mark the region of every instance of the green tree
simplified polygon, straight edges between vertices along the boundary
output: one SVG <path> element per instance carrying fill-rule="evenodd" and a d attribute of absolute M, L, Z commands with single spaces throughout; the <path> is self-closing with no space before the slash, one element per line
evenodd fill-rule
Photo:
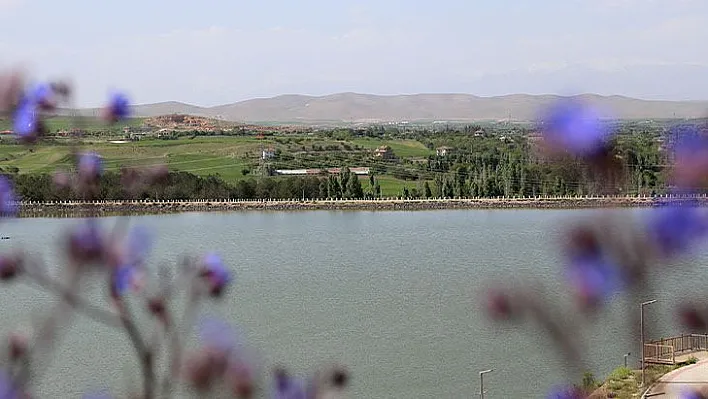
<path fill-rule="evenodd" d="M 432 196 L 432 192 L 429 184 L 428 181 L 425 181 L 424 184 L 424 194 L 425 198 L 431 198 Z"/>
<path fill-rule="evenodd" d="M 364 193 L 359 179 L 356 175 L 352 174 L 348 180 L 346 191 L 349 198 L 354 198 L 358 199 L 364 197 Z"/>

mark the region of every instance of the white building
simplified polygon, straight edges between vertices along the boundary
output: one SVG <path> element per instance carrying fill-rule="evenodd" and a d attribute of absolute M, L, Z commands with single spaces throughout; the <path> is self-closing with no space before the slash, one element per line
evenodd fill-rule
<path fill-rule="evenodd" d="M 262 149 L 262 159 L 264 160 L 271 159 L 275 157 L 275 150 L 272 148 Z"/>

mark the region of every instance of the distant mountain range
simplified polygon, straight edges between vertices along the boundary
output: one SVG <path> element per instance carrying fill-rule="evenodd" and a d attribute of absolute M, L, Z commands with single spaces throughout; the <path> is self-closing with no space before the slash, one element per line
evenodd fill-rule
<path fill-rule="evenodd" d="M 236 122 L 263 123 L 300 123 L 304 124 L 327 123 L 353 123 L 407 121 L 415 122 L 434 121 L 473 121 L 496 120 L 533 121 L 537 116 L 540 109 L 563 97 L 555 95 L 538 95 L 518 94 L 490 97 L 482 97 L 466 94 L 423 94 L 387 96 L 351 93 L 341 93 L 324 96 L 284 95 L 269 98 L 254 99 L 213 107 L 202 107 L 176 102 L 168 102 L 133 106 L 134 115 L 142 117 L 149 117 L 170 114 L 186 114 L 216 118 Z M 593 94 L 581 94 L 574 97 L 596 106 L 604 117 L 618 119 L 648 119 L 701 118 L 708 116 L 708 101 L 669 101 L 643 100 L 621 96 L 604 96 Z M 82 109 L 80 114 L 94 114 L 96 109 Z"/>

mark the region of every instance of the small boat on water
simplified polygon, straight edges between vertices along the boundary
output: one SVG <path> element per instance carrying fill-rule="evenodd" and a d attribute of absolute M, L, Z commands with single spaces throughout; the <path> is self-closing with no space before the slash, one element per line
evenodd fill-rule
<path fill-rule="evenodd" d="M 5 240 L 10 239 L 10 237 L 8 236 L 1 236 L 0 239 Z"/>

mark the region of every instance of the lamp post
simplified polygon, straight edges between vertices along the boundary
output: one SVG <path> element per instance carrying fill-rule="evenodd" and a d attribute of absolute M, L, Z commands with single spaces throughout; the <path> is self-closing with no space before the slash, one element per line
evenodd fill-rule
<path fill-rule="evenodd" d="M 480 398 L 483 399 L 484 399 L 484 393 L 485 395 L 484 386 L 484 375 L 493 371 L 493 369 L 489 369 L 487 370 L 481 371 L 479 372 L 480 380 Z"/>
<path fill-rule="evenodd" d="M 628 356 L 632 355 L 630 354 L 632 353 L 626 353 L 624 356 L 624 367 L 627 368 L 628 366 L 627 360 Z"/>
<path fill-rule="evenodd" d="M 650 300 L 640 304 L 640 312 L 641 346 L 640 355 L 641 361 L 642 375 L 641 386 L 645 386 L 645 351 L 644 344 L 645 346 L 644 329 L 644 306 L 655 303 L 658 300 Z"/>

